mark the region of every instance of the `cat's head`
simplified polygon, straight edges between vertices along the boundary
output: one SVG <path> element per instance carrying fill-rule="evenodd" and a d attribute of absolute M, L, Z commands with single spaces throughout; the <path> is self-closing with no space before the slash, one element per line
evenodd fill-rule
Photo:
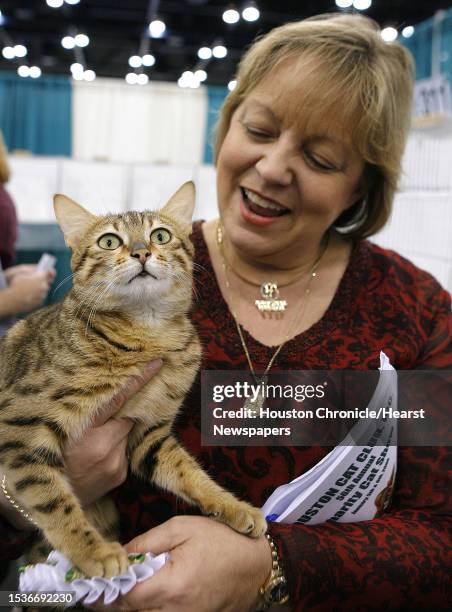
<path fill-rule="evenodd" d="M 187 182 L 174 194 L 163 208 L 155 211 L 133 212 L 103 216 L 95 216 L 67 197 L 59 194 L 54 197 L 54 206 L 56 217 L 65 237 L 65 241 L 72 251 L 71 263 L 74 287 L 80 299 L 87 302 L 91 301 L 96 310 L 117 309 L 136 311 L 140 309 L 174 310 L 184 305 L 188 308 L 191 298 L 193 245 L 190 239 L 192 217 L 195 204 L 195 188 L 193 182 Z"/>

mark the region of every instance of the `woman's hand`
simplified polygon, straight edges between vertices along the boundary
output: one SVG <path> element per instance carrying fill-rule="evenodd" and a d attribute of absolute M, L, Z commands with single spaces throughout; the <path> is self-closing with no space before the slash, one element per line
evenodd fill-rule
<path fill-rule="evenodd" d="M 246 612 L 256 610 L 259 602 L 258 591 L 271 571 L 271 552 L 266 538 L 253 539 L 237 533 L 230 528 L 205 517 L 177 516 L 131 541 L 126 547 L 129 553 L 151 552 L 157 554 L 167 551 L 171 557 L 164 567 L 148 580 L 135 586 L 130 592 L 107 607 L 96 604 L 95 610 L 138 610 L 170 612 Z"/>
<path fill-rule="evenodd" d="M 26 275 L 33 274 L 39 271 L 37 269 L 37 264 L 21 264 L 12 266 L 4 270 L 4 275 L 6 280 L 9 285 L 14 277 L 22 275 Z M 46 277 L 49 283 L 52 283 L 56 276 L 56 272 L 54 268 L 53 268 L 45 272 Z"/>
<path fill-rule="evenodd" d="M 88 506 L 125 481 L 128 470 L 128 461 L 126 456 L 127 442 L 128 435 L 134 424 L 130 419 L 115 419 L 114 415 L 118 412 L 125 402 L 144 386 L 159 370 L 162 364 L 162 360 L 158 359 L 149 363 L 141 376 L 131 377 L 129 381 L 124 387 L 97 416 L 91 427 L 85 431 L 83 436 L 75 442 L 67 445 L 64 450 L 64 458 L 67 474 L 76 495 L 84 506 Z"/>
<path fill-rule="evenodd" d="M 27 264 L 9 267 L 4 273 L 8 286 L 1 291 L 0 318 L 15 315 L 28 313 L 42 305 L 49 291 L 50 285 L 56 275 L 54 268 L 45 272 L 38 271 L 36 265 Z"/>
<path fill-rule="evenodd" d="M 0 313 L 4 316 L 11 314 L 16 314 L 27 313 L 42 305 L 49 291 L 49 286 L 48 273 L 42 272 L 34 272 L 32 273 L 22 273 L 12 276 L 9 282 L 9 286 L 2 291 L 2 297 L 8 304 L 8 312 Z"/>

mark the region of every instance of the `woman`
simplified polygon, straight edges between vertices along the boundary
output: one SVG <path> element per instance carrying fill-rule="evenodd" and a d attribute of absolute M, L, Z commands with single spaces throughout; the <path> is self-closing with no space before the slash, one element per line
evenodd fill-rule
<path fill-rule="evenodd" d="M 203 370 L 377 369 L 380 349 L 385 351 L 396 368 L 450 367 L 450 297 L 429 275 L 400 257 L 361 240 L 381 228 L 388 217 L 400 170 L 400 162 L 410 121 L 412 66 L 408 53 L 397 44 L 384 44 L 374 23 L 362 16 L 334 15 L 282 26 L 255 43 L 240 65 L 237 89 L 228 96 L 220 117 L 217 140 L 218 199 L 221 221 L 194 224 L 195 261 L 202 266 L 196 285 L 197 301 L 193 313 L 204 347 Z M 122 512 L 124 542 L 141 532 L 128 546 L 130 551 L 171 552 L 171 561 L 152 579 L 139 585 L 111 608 L 208 612 L 254 610 L 286 602 L 292 610 L 446 608 L 447 486 L 441 470 L 444 450 L 400 448 L 396 490 L 391 508 L 381 518 L 359 523 L 327 523 L 314 526 L 269 523 L 271 540 L 246 538 L 205 517 L 196 516 L 183 503 L 130 478 L 126 479 L 125 439 L 131 425 L 109 419 L 118 406 L 108 406 L 101 422 L 75 447 L 67 448 L 66 459 L 74 488 L 86 504 L 111 489 Z M 319 447 L 203 447 L 200 443 L 200 380 L 193 387 L 175 431 L 186 447 L 221 484 L 260 507 L 273 489 L 310 469 L 331 449 Z M 272 317 L 255 309 L 256 300 L 278 297 L 286 309 Z M 268 286 L 259 297 L 259 285 Z"/>

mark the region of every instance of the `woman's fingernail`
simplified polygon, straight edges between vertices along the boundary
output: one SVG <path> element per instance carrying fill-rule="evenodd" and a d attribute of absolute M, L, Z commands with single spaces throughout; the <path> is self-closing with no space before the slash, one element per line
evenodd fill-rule
<path fill-rule="evenodd" d="M 146 370 L 148 372 L 153 372 L 157 370 L 162 366 L 163 362 L 164 361 L 160 358 L 152 361 L 148 364 L 147 363 Z"/>

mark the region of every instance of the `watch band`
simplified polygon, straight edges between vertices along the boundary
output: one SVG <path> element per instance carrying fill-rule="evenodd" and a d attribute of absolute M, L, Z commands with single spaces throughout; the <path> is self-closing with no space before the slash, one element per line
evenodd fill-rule
<path fill-rule="evenodd" d="M 266 580 L 259 590 L 259 594 L 261 598 L 261 602 L 256 612 L 260 612 L 266 610 L 273 606 L 285 604 L 289 600 L 289 596 L 287 588 L 287 582 L 282 569 L 279 559 L 277 548 L 273 540 L 269 534 L 265 534 L 270 546 L 272 558 L 272 568 L 270 573 Z"/>

